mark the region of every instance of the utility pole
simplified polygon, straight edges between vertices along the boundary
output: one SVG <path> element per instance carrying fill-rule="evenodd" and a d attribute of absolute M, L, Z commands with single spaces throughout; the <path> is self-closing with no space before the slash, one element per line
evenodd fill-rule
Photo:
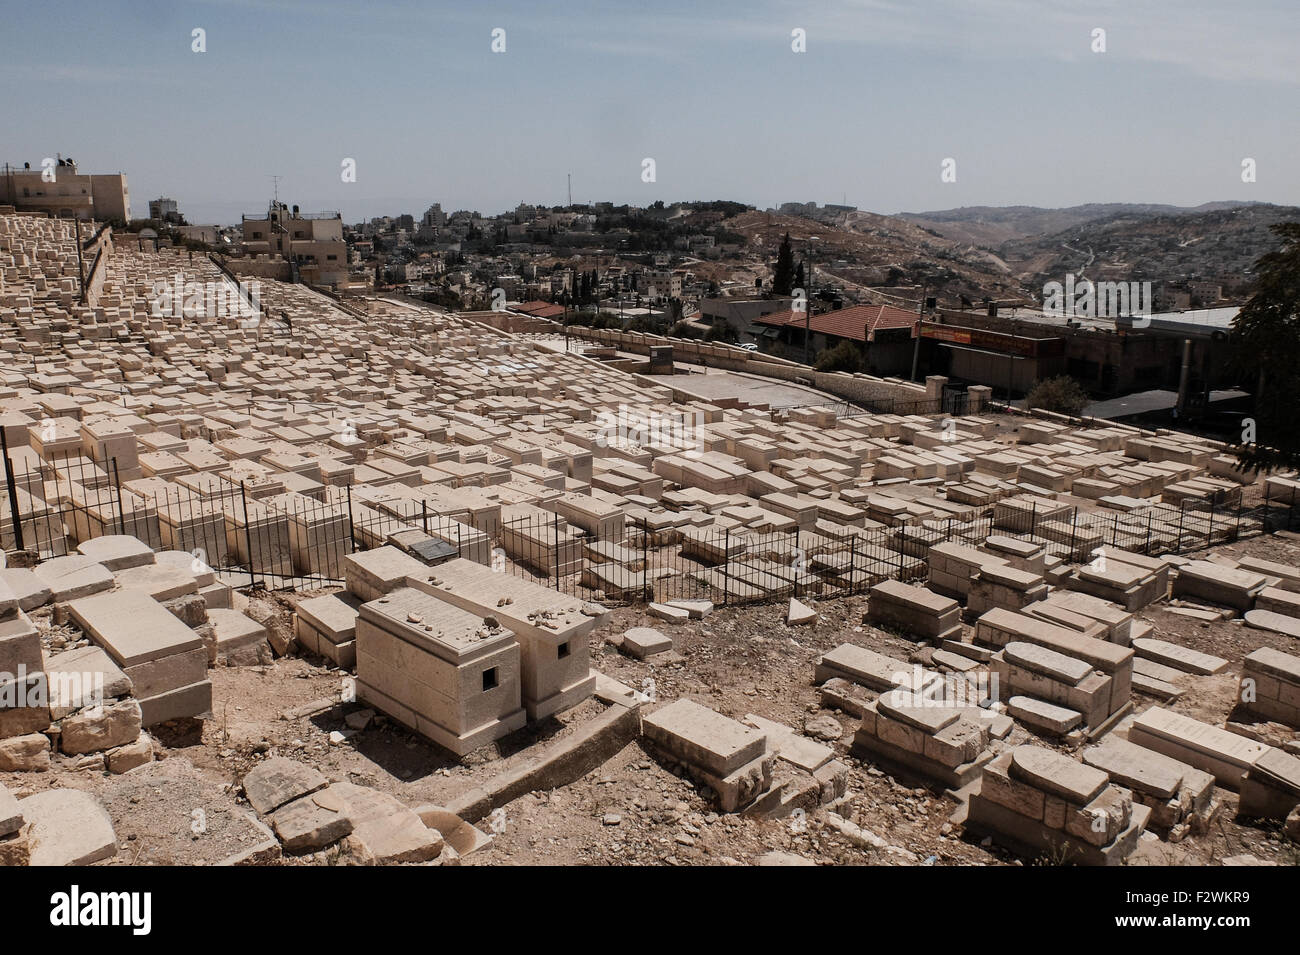
<path fill-rule="evenodd" d="M 925 293 L 927 288 L 927 284 L 923 282 L 920 301 L 918 307 L 918 316 L 911 372 L 909 381 L 916 381 L 919 356 L 919 349 L 921 337 L 921 324 L 924 312 L 925 300 Z"/>
<path fill-rule="evenodd" d="M 79 272 L 81 304 L 86 304 L 86 278 L 82 248 L 81 227 L 81 219 L 75 219 L 76 239 L 76 244 Z"/>
<path fill-rule="evenodd" d="M 812 261 L 812 246 L 810 238 L 808 246 L 808 266 L 805 277 L 806 287 L 804 291 L 805 329 L 804 344 L 804 357 L 803 364 L 810 365 L 810 344 L 812 304 L 812 281 L 814 269 Z"/>

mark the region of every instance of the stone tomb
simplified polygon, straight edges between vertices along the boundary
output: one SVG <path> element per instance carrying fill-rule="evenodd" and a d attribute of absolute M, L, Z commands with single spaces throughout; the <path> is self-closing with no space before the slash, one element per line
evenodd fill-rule
<path fill-rule="evenodd" d="M 1171 842 L 1178 842 L 1189 832 L 1198 833 L 1204 831 L 1220 806 L 1213 800 L 1214 776 L 1163 754 L 1115 737 L 1110 737 L 1100 744 L 1086 749 L 1082 754 L 1083 762 L 1107 773 L 1113 782 L 1126 786 L 1132 791 L 1134 800 L 1151 808 L 1150 829 L 1162 831 Z"/>
<path fill-rule="evenodd" d="M 851 752 L 861 759 L 899 767 L 927 781 L 957 790 L 975 778 L 996 754 L 989 748 L 996 729 L 1004 737 L 1011 729 L 1010 720 L 976 706 L 943 706 L 932 700 L 913 696 L 904 691 L 890 691 L 865 706 L 860 726 L 853 739 Z"/>
<path fill-rule="evenodd" d="M 1000 607 L 1009 610 L 1018 611 L 1045 598 L 1049 591 L 1041 576 L 1007 565 L 984 565 L 970 585 L 967 609 L 968 616 L 977 617 L 989 610 Z"/>
<path fill-rule="evenodd" d="M 1271 748 L 1267 745 L 1159 707 L 1153 706 L 1135 718 L 1129 727 L 1128 738 L 1130 742 L 1161 753 L 1213 775 L 1219 785 L 1235 791 L 1240 789 L 1246 774 L 1258 759 Z"/>
<path fill-rule="evenodd" d="M 642 718 L 643 735 L 664 754 L 685 766 L 692 776 L 712 789 L 718 795 L 720 807 L 724 812 L 735 812 L 745 808 L 771 787 L 776 753 L 768 750 L 766 734 L 759 730 L 747 726 L 687 699 L 679 699 Z"/>
<path fill-rule="evenodd" d="M 51 723 L 48 688 L 39 633 L 27 614 L 20 610 L 18 597 L 4 582 L 0 580 L 0 739 L 43 732 Z"/>
<path fill-rule="evenodd" d="M 1271 747 L 1258 758 L 1248 771 L 1240 791 L 1239 814 L 1244 817 L 1283 820 L 1292 814 L 1300 803 L 1300 758 L 1280 749 Z"/>
<path fill-rule="evenodd" d="M 1047 749 L 1024 744 L 1002 754 L 985 766 L 978 788 L 970 797 L 966 828 L 988 834 L 1011 849 L 1029 858 L 1043 857 L 1057 864 L 1118 865 L 1134 850 L 1151 814 L 1151 809 L 1135 801 L 1130 790 L 1112 783 L 1106 772 Z"/>
<path fill-rule="evenodd" d="M 1180 566 L 1173 585 L 1173 596 L 1188 597 L 1218 605 L 1231 607 L 1244 613 L 1254 608 L 1256 598 L 1269 584 L 1264 574 L 1229 567 L 1215 562 L 1194 560 Z"/>
<path fill-rule="evenodd" d="M 1012 715 L 1036 731 L 1063 736 L 1081 724 L 1092 730 L 1105 723 L 1110 714 L 1112 680 L 1085 661 L 1033 643 L 1012 641 L 994 655 L 989 665 L 996 676 L 999 696 L 1010 701 Z M 1051 705 L 1052 709 L 1026 705 L 1020 697 L 1029 697 Z"/>
<path fill-rule="evenodd" d="M 960 606 L 956 601 L 924 588 L 911 586 L 898 581 L 886 580 L 871 586 L 867 613 L 864 622 L 898 629 L 914 639 L 941 641 L 945 639 L 960 640 L 961 635 Z"/>
<path fill-rule="evenodd" d="M 1300 658 L 1271 648 L 1263 647 L 1254 651 L 1245 658 L 1241 675 L 1238 697 L 1240 710 L 1258 718 L 1278 722 L 1300 730 Z"/>
<path fill-rule="evenodd" d="M 499 573 L 467 559 L 456 559 L 432 568 L 422 568 L 422 574 L 409 580 L 412 586 L 481 618 L 494 617 L 513 632 L 520 645 L 522 673 L 522 700 L 530 720 L 539 720 L 584 701 L 595 691 L 595 674 L 590 668 L 589 634 L 605 616 L 599 608 L 506 573 Z"/>
<path fill-rule="evenodd" d="M 522 727 L 526 720 L 520 697 L 520 649 L 513 633 L 418 590 L 402 587 L 361 606 L 356 625 L 357 696 L 400 722 L 460 756 Z"/>
<path fill-rule="evenodd" d="M 356 596 L 345 591 L 341 593 L 306 599 L 298 603 L 293 620 L 294 634 L 300 644 L 310 651 L 327 658 L 344 669 L 353 669 L 356 664 L 356 623 L 361 602 Z"/>
<path fill-rule="evenodd" d="M 1019 669 L 1026 695 L 1039 696 L 1029 688 L 1040 686 L 1046 693 L 1050 687 L 1043 679 L 1069 682 L 1070 673 L 1079 672 L 1079 663 L 1100 674 L 1109 684 L 1102 690 L 1102 684 L 1085 676 L 1074 686 L 1088 686 L 1088 693 L 1066 697 L 1086 706 L 1084 719 L 1089 731 L 1095 732 L 1130 706 L 1134 651 L 1031 616 L 995 609 L 983 615 L 976 624 L 975 641 L 1001 650 L 1014 642 L 1032 644 L 1076 661 L 1069 673 L 1045 658 L 1039 660 L 1043 669 L 1036 671 L 1024 667 L 1024 651 L 1017 651 Z M 1076 708 L 1060 699 L 1049 698 L 1045 702 Z M 999 685 L 999 692 L 1005 695 L 1017 691 Z"/>
<path fill-rule="evenodd" d="M 846 680 L 878 693 L 901 689 L 920 696 L 933 696 L 942 688 L 943 678 L 939 673 L 889 657 L 868 649 L 846 643 L 823 655 L 816 661 L 814 679 L 818 685 L 837 678 Z"/>
<path fill-rule="evenodd" d="M 212 687 L 207 675 L 209 651 L 200 635 L 183 623 L 165 607 L 142 591 L 123 590 L 73 600 L 69 606 L 71 617 L 94 642 L 102 646 L 131 682 L 140 705 L 142 727 L 178 718 L 209 718 L 212 705 Z"/>

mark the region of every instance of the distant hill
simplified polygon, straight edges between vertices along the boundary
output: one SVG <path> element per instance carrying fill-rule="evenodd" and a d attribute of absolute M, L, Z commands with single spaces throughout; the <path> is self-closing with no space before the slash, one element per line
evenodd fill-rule
<path fill-rule="evenodd" d="M 881 303 L 917 301 L 923 281 L 942 288 L 945 299 L 965 295 L 975 300 L 983 296 L 1020 298 L 1025 290 L 1002 261 L 989 251 L 934 235 L 905 219 L 858 211 L 839 214 L 832 223 L 801 217 L 754 211 L 730 218 L 722 224 L 727 230 L 744 235 L 751 246 L 761 248 L 769 261 L 774 261 L 783 234 L 790 233 L 796 260 L 804 258 L 811 246 L 818 274 L 827 274 L 860 293 L 868 286 L 877 290 L 867 298 Z"/>
<path fill-rule="evenodd" d="M 916 213 L 902 213 L 898 217 L 957 242 L 969 243 L 995 249 L 1012 239 L 1053 234 L 1091 222 L 1122 216 L 1168 216 L 1209 212 L 1252 205 L 1244 202 L 1211 202 L 1193 208 L 1159 204 L 1093 203 L 1058 209 L 1023 206 L 992 207 L 977 206 Z"/>
<path fill-rule="evenodd" d="M 1193 210 L 1182 210 L 1172 213 L 1154 213 L 1131 210 L 1097 217 L 1050 234 L 1019 237 L 1002 243 L 996 250 L 1017 278 L 1035 287 L 1052 280 L 1060 281 L 1068 271 L 1097 279 L 1149 280 L 1154 282 L 1215 281 L 1240 294 L 1249 286 L 1254 262 L 1279 244 L 1268 228 L 1276 222 L 1300 220 L 1300 208 L 1267 204 L 1211 203 Z"/>
<path fill-rule="evenodd" d="M 965 208 L 888 216 L 859 211 L 807 216 L 748 211 L 725 220 L 721 226 L 744 237 L 767 264 L 774 262 L 781 237 L 789 231 L 798 261 L 812 248 L 817 270 L 813 287 L 825 287 L 817 278 L 832 279 L 855 296 L 873 302 L 916 303 L 924 287 L 948 304 L 963 296 L 976 303 L 986 296 L 1006 301 L 1036 301 L 1046 281 L 1063 281 L 1068 272 L 1098 280 L 1151 281 L 1157 286 L 1200 280 L 1218 284 L 1228 297 L 1240 299 L 1251 291 L 1253 264 L 1278 245 L 1268 226 L 1281 221 L 1300 221 L 1300 207 L 1228 201 L 1208 203 L 1192 208 L 1155 204 L 1088 204 L 1059 210 L 1026 206 Z M 753 275 L 769 279 L 771 273 L 758 266 Z"/>

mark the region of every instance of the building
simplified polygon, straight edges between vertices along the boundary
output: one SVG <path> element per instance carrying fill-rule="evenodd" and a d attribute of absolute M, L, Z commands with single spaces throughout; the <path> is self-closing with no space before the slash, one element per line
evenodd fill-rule
<path fill-rule="evenodd" d="M 809 336 L 808 356 L 811 361 L 821 352 L 848 340 L 863 347 L 865 368 L 870 374 L 884 376 L 909 375 L 914 348 L 915 330 L 919 320 L 916 312 L 888 305 L 865 305 L 848 308 L 817 312 L 815 308 L 811 316 L 803 311 L 788 310 L 757 316 L 745 331 L 760 342 L 769 343 L 764 350 L 798 359 L 803 357 L 805 334 Z"/>
<path fill-rule="evenodd" d="M 243 247 L 249 255 L 264 255 L 283 259 L 291 264 L 298 280 L 311 284 L 333 286 L 346 284 L 348 280 L 348 259 L 346 245 L 343 238 L 341 214 L 337 211 L 302 215 L 296 205 L 290 210 L 284 203 L 272 201 L 265 216 L 242 216 Z"/>
<path fill-rule="evenodd" d="M 179 212 L 178 203 L 173 199 L 160 197 L 148 203 L 149 219 L 175 224 L 181 224 L 183 219 Z"/>
<path fill-rule="evenodd" d="M 637 289 L 641 296 L 651 301 L 657 301 L 673 298 L 681 299 L 682 293 L 682 278 L 681 274 L 668 269 L 656 269 L 639 272 L 637 279 Z"/>
<path fill-rule="evenodd" d="M 428 208 L 421 219 L 418 230 L 420 235 L 436 238 L 442 229 L 446 226 L 447 218 L 439 203 L 435 203 Z"/>
<path fill-rule="evenodd" d="M 734 298 L 719 297 L 701 300 L 700 304 L 701 320 L 717 328 L 726 324 L 738 335 L 746 333 L 757 318 L 765 315 L 789 310 L 791 306 L 791 299 L 787 297 L 769 298 Z"/>
<path fill-rule="evenodd" d="M 89 220 L 129 222 L 131 218 L 128 186 L 125 174 L 80 174 L 74 160 L 60 156 L 56 159 L 48 159 L 35 169 L 25 162 L 22 169 L 6 163 L 0 182 L 0 201 L 22 212 L 45 213 L 53 217 Z"/>

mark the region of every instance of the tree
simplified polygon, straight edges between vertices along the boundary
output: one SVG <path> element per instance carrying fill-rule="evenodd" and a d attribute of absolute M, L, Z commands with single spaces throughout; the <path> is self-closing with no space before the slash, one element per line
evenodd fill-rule
<path fill-rule="evenodd" d="M 1026 408 L 1034 408 L 1077 417 L 1090 402 L 1090 397 L 1078 382 L 1067 374 L 1049 379 L 1037 381 L 1026 397 Z"/>
<path fill-rule="evenodd" d="M 816 358 L 815 365 L 816 371 L 827 372 L 844 372 L 857 373 L 863 369 L 862 355 L 858 346 L 851 341 L 846 339 L 841 341 L 832 348 L 822 352 Z"/>
<path fill-rule="evenodd" d="M 1300 427 L 1297 423 L 1297 409 L 1300 405 L 1300 222 L 1278 223 L 1269 228 L 1282 240 L 1281 248 L 1265 255 L 1254 265 L 1257 278 L 1256 291 L 1236 316 L 1230 343 L 1229 366 L 1255 395 L 1253 418 L 1245 419 L 1240 445 L 1235 449 L 1240 468 L 1300 467 Z"/>
<path fill-rule="evenodd" d="M 796 268 L 793 283 L 793 288 L 801 288 L 807 291 L 805 279 L 805 270 L 803 261 L 801 260 Z"/>
<path fill-rule="evenodd" d="M 787 233 L 780 244 L 777 261 L 771 287 L 774 294 L 782 296 L 789 295 L 792 289 L 795 274 L 793 256 L 789 234 Z"/>

